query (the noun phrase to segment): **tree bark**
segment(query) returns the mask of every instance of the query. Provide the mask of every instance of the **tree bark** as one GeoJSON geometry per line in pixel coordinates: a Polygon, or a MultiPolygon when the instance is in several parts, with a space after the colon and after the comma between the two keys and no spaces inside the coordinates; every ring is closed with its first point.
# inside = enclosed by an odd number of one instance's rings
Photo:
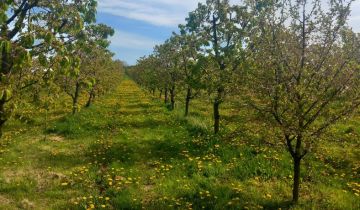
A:
{"type": "Polygon", "coordinates": [[[169,100],[168,95],[168,88],[165,88],[165,96],[164,103],[167,104],[169,100]]]}
{"type": "Polygon", "coordinates": [[[86,106],[87,108],[90,107],[95,97],[95,93],[94,89],[92,89],[89,95],[89,96],[86,106]]]}
{"type": "Polygon", "coordinates": [[[5,102],[1,101],[0,104],[0,138],[2,138],[3,132],[3,128],[6,121],[7,121],[7,117],[5,111],[5,102]]]}
{"type": "Polygon", "coordinates": [[[187,91],[185,107],[185,117],[187,117],[189,113],[190,100],[191,100],[192,95],[191,88],[188,88],[187,91]]]}
{"type": "Polygon", "coordinates": [[[75,92],[73,98],[73,107],[72,114],[75,114],[78,110],[78,101],[80,90],[80,84],[78,81],[76,84],[75,92]]]}
{"type": "Polygon", "coordinates": [[[300,174],[301,162],[301,158],[297,157],[295,157],[294,159],[293,157],[294,169],[293,186],[293,203],[297,203],[299,199],[300,181],[300,174]]]}
{"type": "MultiPolygon", "coordinates": [[[[9,75],[11,72],[12,67],[13,63],[13,59],[11,57],[11,53],[6,52],[6,50],[4,49],[2,49],[0,60],[1,74],[4,75],[9,75]]],[[[8,119],[7,112],[6,114],[5,108],[5,104],[6,104],[8,99],[3,95],[3,97],[4,98],[0,99],[0,138],[2,137],[3,133],[3,128],[5,123],[8,119]]],[[[4,85],[8,84],[8,81],[4,80],[6,81],[1,81],[1,84],[5,83],[4,84],[4,85]]]]}
{"type": "Polygon", "coordinates": [[[220,129],[220,114],[219,110],[220,102],[217,100],[215,100],[213,108],[214,108],[214,132],[215,134],[219,133],[220,129]]]}
{"type": "Polygon", "coordinates": [[[171,105],[171,110],[174,110],[175,108],[175,89],[176,89],[175,85],[173,85],[170,90],[171,105]]]}
{"type": "Polygon", "coordinates": [[[219,110],[221,102],[222,104],[222,99],[223,89],[221,88],[219,88],[217,92],[218,95],[217,96],[214,102],[213,106],[214,110],[213,109],[214,119],[214,132],[215,134],[219,133],[220,129],[220,112],[219,110]]]}
{"type": "Polygon", "coordinates": [[[293,203],[297,203],[299,199],[300,185],[301,160],[302,160],[307,153],[307,150],[302,151],[302,138],[303,138],[301,133],[298,133],[296,137],[291,139],[289,135],[285,135],[286,143],[289,151],[293,159],[293,196],[292,201],[293,203]],[[296,144],[292,146],[292,141],[295,140],[296,138],[296,144]]]}

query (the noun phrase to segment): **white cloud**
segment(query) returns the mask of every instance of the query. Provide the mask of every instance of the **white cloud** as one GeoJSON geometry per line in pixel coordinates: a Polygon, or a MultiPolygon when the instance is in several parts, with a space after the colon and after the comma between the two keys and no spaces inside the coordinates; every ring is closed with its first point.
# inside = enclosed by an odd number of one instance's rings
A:
{"type": "Polygon", "coordinates": [[[180,23],[184,22],[187,13],[196,8],[197,2],[198,1],[190,0],[129,0],[103,0],[99,2],[99,11],[101,12],[110,14],[115,16],[119,16],[142,21],[155,25],[162,26],[166,26],[173,27],[180,23]]]}
{"type": "MultiPolygon", "coordinates": [[[[123,17],[134,20],[142,21],[152,25],[169,27],[169,29],[174,28],[179,24],[185,22],[185,19],[190,11],[196,9],[198,2],[204,2],[207,0],[129,0],[99,0],[99,12],[109,14],[118,17],[123,17]]],[[[128,32],[121,30],[116,30],[115,36],[111,38],[112,43],[111,46],[116,49],[129,49],[129,51],[122,54],[126,55],[127,60],[133,64],[136,60],[135,58],[151,51],[152,48],[157,44],[161,44],[163,40],[157,40],[147,37],[146,34],[137,34],[128,32]]],[[[352,12],[349,21],[350,26],[352,26],[355,31],[360,33],[360,0],[354,0],[352,7],[352,12]]],[[[239,2],[241,0],[229,0],[233,3],[239,2]]]]}
{"type": "MultiPolygon", "coordinates": [[[[205,0],[198,0],[200,1],[192,0],[99,0],[99,11],[105,13],[113,15],[146,22],[153,25],[162,26],[175,27],[179,24],[184,22],[188,12],[193,11],[196,7],[199,2],[205,2],[205,0]]],[[[352,13],[349,21],[352,27],[358,32],[360,32],[360,0],[355,0],[352,7],[352,13]]],[[[234,3],[239,2],[239,0],[230,0],[234,3]]]]}
{"type": "Polygon", "coordinates": [[[156,45],[161,43],[161,41],[152,39],[144,36],[119,30],[115,30],[115,35],[110,39],[112,47],[118,48],[137,49],[141,50],[144,49],[151,49],[156,45]]]}

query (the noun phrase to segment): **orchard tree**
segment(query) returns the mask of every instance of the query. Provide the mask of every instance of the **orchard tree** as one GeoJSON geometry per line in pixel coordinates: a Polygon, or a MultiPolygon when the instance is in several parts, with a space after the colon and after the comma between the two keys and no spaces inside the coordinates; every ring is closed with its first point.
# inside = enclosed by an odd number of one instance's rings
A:
{"type": "Polygon", "coordinates": [[[280,1],[274,1],[262,7],[260,3],[267,3],[271,1],[253,1],[252,5],[256,26],[249,47],[252,52],[252,68],[248,73],[247,80],[250,104],[259,111],[271,126],[275,126],[281,131],[285,145],[293,160],[293,202],[297,202],[299,198],[301,161],[316,145],[319,140],[319,136],[330,126],[352,113],[360,104],[360,93],[359,82],[360,74],[359,63],[353,58],[358,47],[355,35],[346,27],[351,1],[328,1],[326,5],[322,0],[284,0],[280,1]]]}
{"type": "Polygon", "coordinates": [[[163,80],[160,69],[161,63],[160,65],[159,59],[154,56],[155,55],[149,55],[151,56],[141,58],[137,61],[137,65],[133,67],[128,69],[127,72],[131,78],[135,80],[142,87],[147,90],[154,94],[156,90],[157,89],[161,91],[162,92],[164,85],[165,87],[163,80]]]}
{"type": "Polygon", "coordinates": [[[231,90],[234,72],[240,68],[240,64],[244,62],[245,56],[243,47],[246,42],[247,31],[250,25],[248,12],[246,6],[234,5],[230,5],[229,0],[207,0],[205,4],[199,3],[198,8],[194,11],[190,13],[187,19],[186,29],[190,32],[194,32],[203,43],[202,48],[205,52],[204,56],[208,57],[213,68],[208,68],[209,72],[205,72],[209,77],[207,87],[210,93],[214,93],[213,103],[214,125],[214,132],[218,133],[220,129],[220,105],[224,102],[226,94],[231,90]]]}
{"type": "Polygon", "coordinates": [[[95,0],[85,0],[69,1],[55,0],[51,1],[45,0],[3,0],[0,5],[0,83],[0,136],[4,124],[9,118],[14,108],[14,104],[10,104],[16,96],[27,84],[15,84],[14,79],[27,68],[31,66],[33,58],[39,58],[41,64],[47,70],[41,69],[45,73],[51,71],[50,64],[60,60],[59,57],[65,50],[64,46],[73,42],[78,33],[82,30],[84,23],[90,23],[95,21],[96,8],[97,4],[95,0]]]}
{"type": "Polygon", "coordinates": [[[123,61],[116,59],[118,60],[109,59],[108,57],[108,62],[105,63],[108,64],[104,67],[106,67],[103,71],[99,71],[98,84],[99,84],[98,88],[98,92],[101,94],[108,93],[114,91],[118,86],[122,80],[124,75],[124,66],[126,65],[123,61]]]}
{"type": "MultiPolygon", "coordinates": [[[[79,99],[82,89],[91,89],[96,83],[96,73],[97,69],[95,69],[97,57],[100,56],[100,52],[106,50],[110,43],[107,39],[114,34],[114,30],[103,24],[96,25],[92,24],[87,26],[78,34],[77,39],[73,45],[68,45],[67,48],[68,53],[75,55],[72,59],[65,57],[59,66],[60,70],[60,83],[64,90],[72,99],[72,111],[74,115],[79,109],[79,99]]],[[[91,102],[94,92],[90,93],[90,99],[89,104],[91,102]]]]}
{"type": "Polygon", "coordinates": [[[196,34],[192,33],[188,33],[185,29],[186,26],[180,25],[180,35],[174,35],[174,38],[178,44],[179,49],[180,63],[180,69],[181,69],[180,73],[182,76],[182,85],[186,89],[185,104],[185,116],[188,116],[190,104],[191,100],[195,98],[200,92],[203,87],[202,78],[202,73],[206,59],[202,56],[200,47],[201,43],[197,38],[196,34]]]}
{"type": "Polygon", "coordinates": [[[154,47],[154,53],[149,56],[144,58],[138,62],[137,68],[138,72],[143,74],[141,77],[142,79],[140,83],[146,86],[146,88],[152,91],[156,86],[160,92],[160,99],[164,92],[164,103],[167,104],[169,103],[169,91],[170,77],[168,69],[169,68],[166,56],[168,56],[166,51],[163,51],[164,46],[159,45],[154,47]]]}
{"type": "Polygon", "coordinates": [[[110,52],[101,48],[90,51],[92,55],[87,57],[87,59],[82,61],[83,68],[89,70],[89,78],[85,82],[85,89],[88,95],[88,99],[85,107],[90,107],[93,102],[97,96],[114,88],[115,87],[107,87],[113,84],[118,84],[121,78],[122,74],[123,66],[122,62],[112,60],[113,55],[114,54],[110,52]],[[118,79],[119,81],[113,81],[118,79]],[[110,83],[108,86],[107,83],[110,83]]]}
{"type": "Polygon", "coordinates": [[[165,82],[166,87],[165,88],[165,98],[167,98],[167,90],[169,90],[170,96],[170,109],[174,111],[175,105],[175,99],[177,92],[177,86],[180,80],[181,80],[181,76],[179,70],[180,57],[179,56],[179,46],[174,36],[167,40],[164,44],[155,47],[155,55],[159,60],[162,65],[161,64],[162,70],[162,76],[166,79],[165,82]]]}
{"type": "Polygon", "coordinates": [[[86,92],[87,91],[88,95],[88,99],[86,105],[87,108],[93,103],[96,98],[107,93],[113,92],[118,86],[123,79],[124,69],[124,65],[123,61],[119,60],[113,60],[113,54],[108,51],[101,50],[97,51],[98,56],[91,62],[87,64],[91,66],[91,76],[91,80],[86,82],[85,87],[86,92]]]}

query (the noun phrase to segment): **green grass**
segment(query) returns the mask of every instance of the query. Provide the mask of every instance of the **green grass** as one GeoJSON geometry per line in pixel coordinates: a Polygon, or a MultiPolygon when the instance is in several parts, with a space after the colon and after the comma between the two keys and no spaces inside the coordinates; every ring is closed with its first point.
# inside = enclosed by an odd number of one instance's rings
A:
{"type": "Polygon", "coordinates": [[[359,119],[355,117],[350,123],[336,126],[322,139],[318,147],[306,157],[303,163],[301,197],[300,203],[293,206],[288,202],[291,198],[292,170],[291,158],[272,130],[248,115],[249,110],[237,109],[238,103],[227,103],[222,108],[224,130],[220,136],[213,136],[211,130],[211,106],[203,100],[194,100],[191,104],[191,115],[187,118],[183,118],[183,108],[180,101],[175,112],[170,112],[160,100],[151,97],[130,80],[124,80],[115,92],[104,97],[91,107],[73,116],[69,115],[69,107],[64,108],[59,106],[49,114],[51,120],[47,129],[44,128],[44,113],[40,111],[28,113],[30,120],[13,120],[9,122],[0,145],[0,209],[85,209],[93,207],[99,209],[270,209],[360,209],[359,184],[360,154],[358,137],[360,133],[359,119]]]}

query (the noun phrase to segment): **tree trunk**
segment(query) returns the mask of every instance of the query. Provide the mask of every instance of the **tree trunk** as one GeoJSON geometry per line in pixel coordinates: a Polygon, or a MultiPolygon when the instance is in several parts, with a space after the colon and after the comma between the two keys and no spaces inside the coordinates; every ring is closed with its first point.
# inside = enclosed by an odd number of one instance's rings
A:
{"type": "Polygon", "coordinates": [[[220,130],[220,114],[219,110],[220,102],[217,100],[215,100],[214,105],[214,133],[217,134],[220,130]]]}
{"type": "Polygon", "coordinates": [[[87,108],[90,107],[95,97],[95,93],[94,89],[92,89],[89,95],[89,96],[86,106],[87,108]]]}
{"type": "Polygon", "coordinates": [[[161,99],[162,98],[163,90],[164,89],[160,89],[159,99],[160,98],[161,99]]]}
{"type": "Polygon", "coordinates": [[[223,90],[224,89],[220,88],[218,90],[217,96],[215,100],[213,105],[214,111],[214,132],[215,134],[219,133],[220,129],[220,110],[219,112],[220,105],[222,102],[222,98],[223,90]]]}
{"type": "Polygon", "coordinates": [[[175,108],[175,84],[170,90],[171,105],[171,110],[174,110],[175,108]]]}
{"type": "MultiPolygon", "coordinates": [[[[11,53],[6,52],[5,47],[4,49],[0,49],[2,50],[0,58],[0,64],[1,74],[4,76],[9,76],[9,75],[11,72],[12,66],[14,61],[13,60],[11,53]]],[[[3,133],[3,129],[5,122],[9,119],[5,110],[5,105],[8,99],[3,95],[1,100],[0,98],[0,138],[2,137],[3,133]]],[[[5,84],[9,83],[6,81],[5,81],[5,84]]],[[[4,81],[1,81],[2,84],[4,81]]],[[[0,29],[1,31],[2,33],[2,29],[0,29]]]]}
{"type": "Polygon", "coordinates": [[[7,117],[5,111],[5,102],[1,101],[0,104],[0,140],[3,134],[3,127],[6,121],[7,121],[7,117]]]}
{"type": "Polygon", "coordinates": [[[167,104],[169,100],[168,97],[168,90],[169,89],[165,88],[165,99],[164,100],[165,104],[167,104]]]}
{"type": "MultiPolygon", "coordinates": [[[[289,151],[293,159],[293,197],[292,201],[293,203],[297,203],[299,199],[300,183],[301,162],[301,161],[307,153],[307,149],[302,151],[302,133],[298,133],[296,137],[296,144],[294,145],[293,146],[292,142],[295,138],[290,139],[290,135],[289,134],[285,134],[286,143],[289,151]]],[[[301,121],[299,124],[302,125],[301,121]]]]}
{"type": "Polygon", "coordinates": [[[72,114],[75,114],[78,110],[78,101],[80,90],[80,83],[77,82],[76,85],[75,92],[73,98],[73,109],[72,114]]]}
{"type": "Polygon", "coordinates": [[[189,108],[191,97],[192,97],[191,88],[188,88],[186,97],[185,110],[185,117],[187,117],[189,113],[189,108]]]}
{"type": "Polygon", "coordinates": [[[0,140],[2,138],[3,134],[3,129],[4,125],[7,120],[0,120],[0,140]]]}
{"type": "Polygon", "coordinates": [[[293,186],[293,203],[297,203],[299,199],[300,181],[300,172],[301,162],[301,158],[297,157],[296,157],[293,158],[294,168],[293,186]]]}

